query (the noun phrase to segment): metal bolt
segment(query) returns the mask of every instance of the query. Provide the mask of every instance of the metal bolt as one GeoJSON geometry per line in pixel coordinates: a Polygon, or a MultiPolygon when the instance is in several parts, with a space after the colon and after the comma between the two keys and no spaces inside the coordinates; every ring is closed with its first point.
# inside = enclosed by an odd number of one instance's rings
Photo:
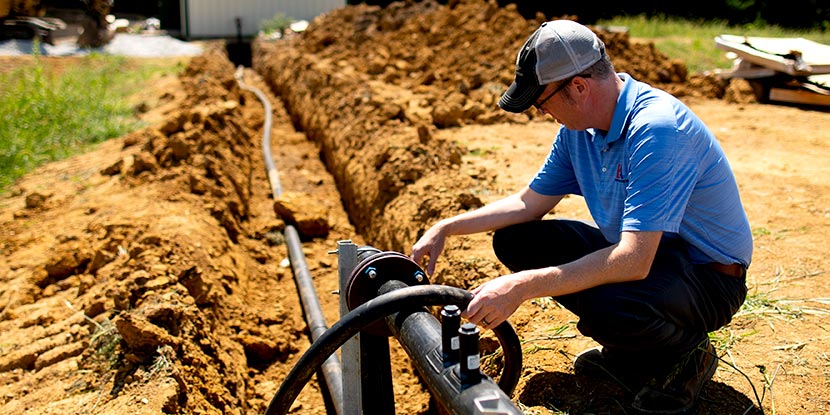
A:
{"type": "Polygon", "coordinates": [[[419,283],[423,282],[425,275],[422,271],[416,271],[416,272],[414,275],[415,280],[419,283]]]}
{"type": "Polygon", "coordinates": [[[377,272],[375,268],[373,267],[369,267],[366,272],[370,279],[375,279],[377,276],[377,272]]]}

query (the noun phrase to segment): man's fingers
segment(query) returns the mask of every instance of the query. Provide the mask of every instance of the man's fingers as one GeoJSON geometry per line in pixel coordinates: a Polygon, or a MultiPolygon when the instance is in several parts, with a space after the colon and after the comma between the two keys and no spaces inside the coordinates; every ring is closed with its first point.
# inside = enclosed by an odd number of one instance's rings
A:
{"type": "Polygon", "coordinates": [[[427,274],[431,276],[434,272],[437,259],[435,256],[430,255],[427,268],[427,274]]]}
{"type": "Polygon", "coordinates": [[[479,300],[474,296],[470,302],[467,307],[462,313],[462,317],[466,318],[469,321],[475,324],[479,321],[481,316],[477,318],[476,314],[480,311],[480,305],[477,300],[479,300]]]}
{"type": "Polygon", "coordinates": [[[416,263],[420,263],[424,255],[424,254],[420,248],[417,245],[412,247],[410,256],[416,263]]]}

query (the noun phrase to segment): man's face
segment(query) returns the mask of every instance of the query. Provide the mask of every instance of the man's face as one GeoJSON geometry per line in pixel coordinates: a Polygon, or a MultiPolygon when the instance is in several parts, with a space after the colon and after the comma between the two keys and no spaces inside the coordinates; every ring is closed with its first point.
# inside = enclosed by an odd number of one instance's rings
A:
{"type": "Polygon", "coordinates": [[[549,84],[543,92],[540,99],[533,105],[539,113],[550,115],[554,120],[570,129],[579,129],[580,127],[578,122],[580,118],[575,110],[575,102],[565,90],[571,87],[573,83],[574,76],[558,84],[549,84]]]}

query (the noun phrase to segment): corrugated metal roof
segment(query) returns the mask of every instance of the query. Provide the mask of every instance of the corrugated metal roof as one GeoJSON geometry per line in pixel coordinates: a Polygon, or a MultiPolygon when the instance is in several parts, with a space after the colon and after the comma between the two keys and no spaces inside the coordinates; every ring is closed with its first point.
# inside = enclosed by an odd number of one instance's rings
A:
{"type": "Polygon", "coordinates": [[[226,38],[235,37],[241,32],[242,37],[248,37],[256,35],[260,29],[260,22],[272,18],[278,14],[283,14],[295,20],[312,20],[317,16],[326,12],[346,5],[346,0],[238,0],[234,1],[220,0],[180,0],[182,17],[182,32],[186,38],[226,38]],[[238,30],[237,26],[237,18],[241,24],[238,30]]]}

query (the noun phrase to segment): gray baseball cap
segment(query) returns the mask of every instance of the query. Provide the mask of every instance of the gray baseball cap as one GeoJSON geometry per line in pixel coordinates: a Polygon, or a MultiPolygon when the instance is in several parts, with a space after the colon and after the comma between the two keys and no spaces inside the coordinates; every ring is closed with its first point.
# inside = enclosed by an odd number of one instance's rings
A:
{"type": "Polygon", "coordinates": [[[543,23],[527,40],[517,55],[515,77],[514,81],[499,101],[498,105],[506,111],[520,113],[530,108],[543,92],[547,84],[577,75],[585,70],[601,59],[604,52],[604,45],[594,32],[585,26],[571,20],[556,20],[543,23]]]}

